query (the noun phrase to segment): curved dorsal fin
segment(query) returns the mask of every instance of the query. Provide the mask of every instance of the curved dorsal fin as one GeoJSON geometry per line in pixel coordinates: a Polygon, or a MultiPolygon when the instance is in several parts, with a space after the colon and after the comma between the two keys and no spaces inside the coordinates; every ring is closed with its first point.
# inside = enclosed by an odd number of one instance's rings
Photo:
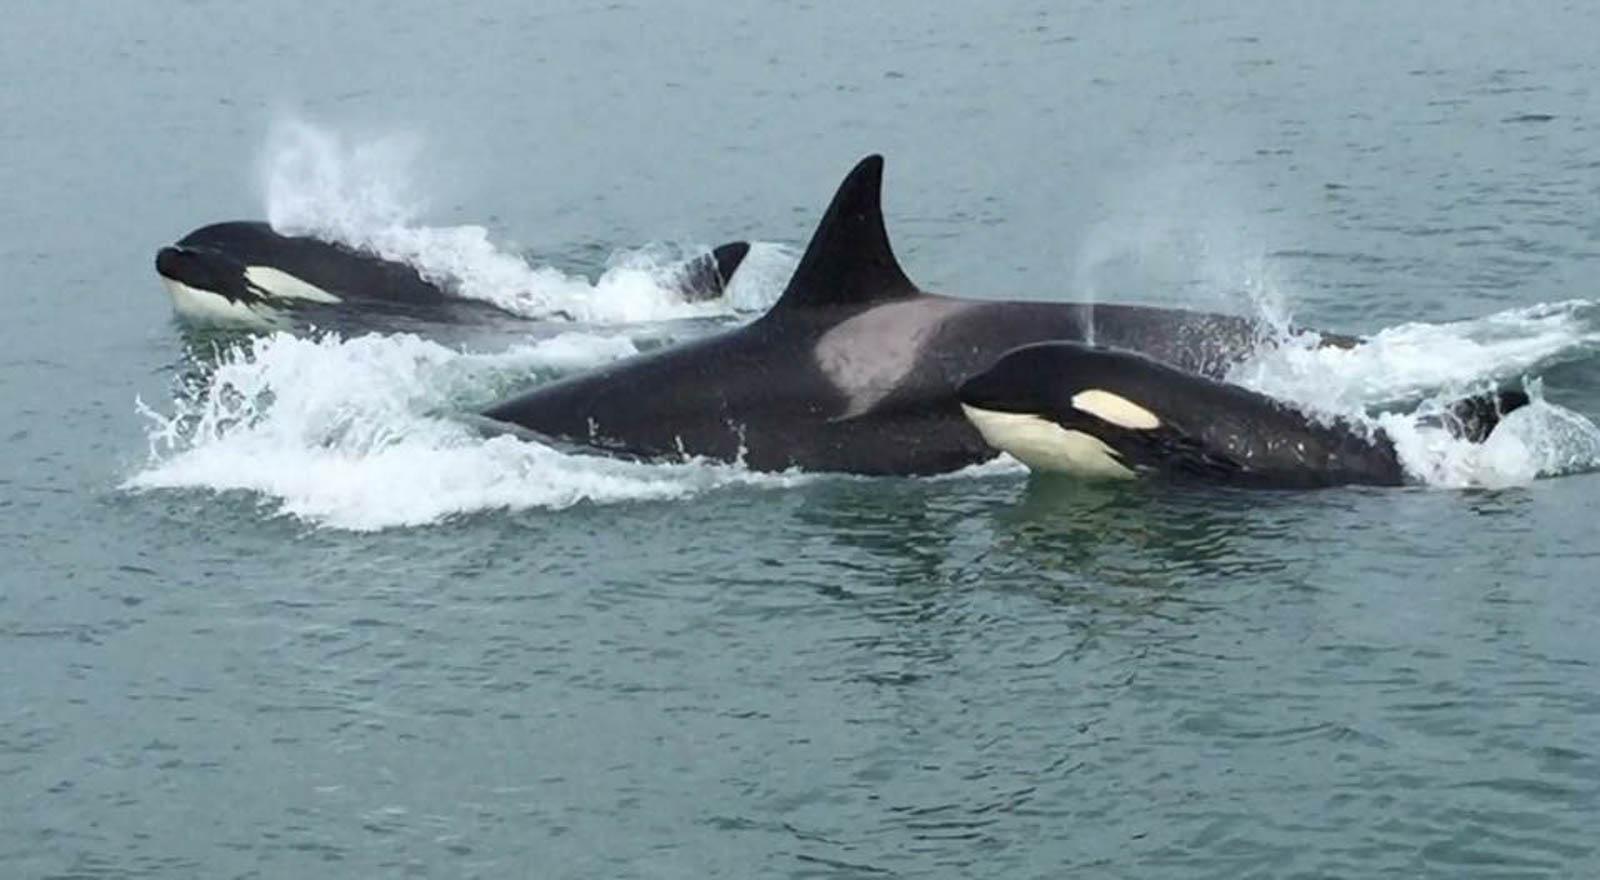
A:
{"type": "Polygon", "coordinates": [[[848,305],[915,295],[919,292],[897,263],[888,240],[881,209],[882,156],[870,155],[859,162],[843,181],[823,217],[774,311],[792,309],[848,305]]]}

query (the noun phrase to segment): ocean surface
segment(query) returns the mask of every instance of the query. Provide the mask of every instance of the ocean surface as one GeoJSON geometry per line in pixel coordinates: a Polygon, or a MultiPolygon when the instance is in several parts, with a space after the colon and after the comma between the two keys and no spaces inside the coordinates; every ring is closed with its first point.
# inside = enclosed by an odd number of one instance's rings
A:
{"type": "Polygon", "coordinates": [[[1600,7],[1587,3],[1413,2],[576,3],[13,3],[0,44],[0,877],[1145,878],[1600,877],[1600,269],[1600,7]],[[1396,434],[1415,486],[1263,493],[1033,479],[1006,461],[937,479],[874,479],[572,457],[527,441],[478,437],[453,418],[515,389],[748,319],[776,297],[839,178],[868,152],[884,153],[887,225],[909,275],[927,289],[979,297],[1144,302],[1237,312],[1368,336],[1352,353],[1278,348],[1239,368],[1235,379],[1321,412],[1370,417],[1396,434]],[[385,251],[529,317],[527,334],[261,335],[193,331],[178,324],[153,269],[154,250],[204,223],[249,217],[385,251]],[[1537,400],[1480,448],[1445,441],[1410,414],[1494,383],[1528,387],[1537,400]],[[735,237],[759,244],[725,301],[685,305],[659,282],[662,261],[735,237]]]}

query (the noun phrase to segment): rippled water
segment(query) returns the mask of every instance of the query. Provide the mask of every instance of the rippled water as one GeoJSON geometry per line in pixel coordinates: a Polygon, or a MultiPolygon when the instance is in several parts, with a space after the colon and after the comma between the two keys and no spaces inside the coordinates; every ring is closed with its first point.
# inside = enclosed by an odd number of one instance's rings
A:
{"type": "Polygon", "coordinates": [[[1142,4],[722,8],[485,4],[448,14],[430,5],[290,3],[28,8],[0,28],[0,295],[10,308],[0,366],[6,445],[0,480],[0,876],[1061,877],[1592,876],[1600,867],[1600,718],[1595,455],[1581,419],[1599,414],[1600,186],[1592,10],[1479,3],[1169,6],[1142,4]],[[980,296],[1095,297],[1250,311],[1373,336],[1353,357],[1285,350],[1242,369],[1238,379],[1328,410],[1407,402],[1488,379],[1531,382],[1548,403],[1525,442],[1472,462],[1418,434],[1425,488],[1256,494],[1032,480],[1005,464],[934,481],[750,474],[738,468],[584,463],[528,443],[477,439],[448,416],[511,388],[730,322],[770,299],[840,175],[866,151],[886,152],[888,225],[911,276],[930,288],[980,296]],[[515,335],[234,340],[182,331],[150,269],[154,248],[207,221],[265,216],[397,248],[528,307],[593,308],[515,335]],[[765,243],[771,263],[724,307],[700,311],[657,299],[637,259],[742,236],[765,243]]]}

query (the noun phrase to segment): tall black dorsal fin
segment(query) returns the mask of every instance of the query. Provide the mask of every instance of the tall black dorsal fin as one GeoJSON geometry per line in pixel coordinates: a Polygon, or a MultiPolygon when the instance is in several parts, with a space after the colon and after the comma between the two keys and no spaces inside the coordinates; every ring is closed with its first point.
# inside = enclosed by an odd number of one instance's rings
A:
{"type": "Polygon", "coordinates": [[[915,295],[919,291],[901,270],[889,244],[881,208],[882,156],[870,155],[859,162],[840,185],[774,311],[792,309],[856,304],[915,295]]]}

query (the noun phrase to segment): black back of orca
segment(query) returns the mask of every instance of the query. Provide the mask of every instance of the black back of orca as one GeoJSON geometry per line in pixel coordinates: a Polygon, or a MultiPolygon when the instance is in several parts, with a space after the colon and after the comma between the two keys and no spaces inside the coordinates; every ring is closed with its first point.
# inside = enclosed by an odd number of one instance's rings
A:
{"type": "MultiPolygon", "coordinates": [[[[198,293],[213,294],[240,306],[254,307],[265,320],[267,312],[292,312],[295,318],[329,329],[407,329],[403,322],[499,322],[520,317],[486,301],[461,296],[451,286],[428,279],[412,265],[344,245],[307,236],[283,235],[260,221],[231,221],[204,226],[157,253],[157,273],[198,293]],[[283,282],[288,275],[287,289],[304,292],[300,285],[311,287],[312,297],[286,295],[273,282],[283,282]],[[265,275],[263,269],[282,274],[265,275]]],[[[750,249],[746,242],[730,242],[684,263],[672,282],[687,301],[710,300],[720,296],[750,249]]]]}
{"type": "Polygon", "coordinates": [[[444,287],[425,278],[410,264],[309,236],[285,235],[274,231],[268,223],[256,221],[231,221],[204,226],[176,242],[175,248],[242,267],[263,266],[282,271],[346,301],[380,301],[429,305],[455,298],[444,287]]]}
{"type": "MultiPolygon", "coordinates": [[[[1319,421],[1288,404],[1245,388],[1187,372],[1131,352],[1109,350],[1072,342],[1049,342],[1020,347],[962,385],[959,394],[969,416],[990,442],[1016,455],[1036,470],[1059,470],[1106,476],[1150,475],[1251,487],[1310,488],[1349,484],[1400,485],[1406,478],[1392,441],[1384,432],[1339,420],[1319,421]],[[1110,455],[1110,461],[1094,461],[1097,455],[1110,455]]],[[[1462,401],[1451,407],[1447,423],[1454,434],[1475,441],[1484,440],[1502,415],[1528,402],[1525,394],[1510,391],[1462,401]]]]}
{"type": "Polygon", "coordinates": [[[781,298],[767,313],[749,325],[540,386],[486,410],[487,418],[518,426],[549,440],[636,458],[698,457],[743,462],[756,470],[800,469],[868,474],[942,473],[992,458],[997,454],[962,416],[956,386],[1017,345],[1049,339],[1094,337],[1197,371],[1219,374],[1258,344],[1264,328],[1245,318],[1149,307],[971,300],[923,293],[904,275],[890,248],[880,205],[882,158],[870,155],[842,182],[781,298]]]}
{"type": "Polygon", "coordinates": [[[674,285],[686,302],[700,302],[715,299],[723,294],[738,268],[749,253],[750,247],[749,242],[737,241],[716,246],[709,254],[703,254],[687,261],[678,272],[674,285]]]}

